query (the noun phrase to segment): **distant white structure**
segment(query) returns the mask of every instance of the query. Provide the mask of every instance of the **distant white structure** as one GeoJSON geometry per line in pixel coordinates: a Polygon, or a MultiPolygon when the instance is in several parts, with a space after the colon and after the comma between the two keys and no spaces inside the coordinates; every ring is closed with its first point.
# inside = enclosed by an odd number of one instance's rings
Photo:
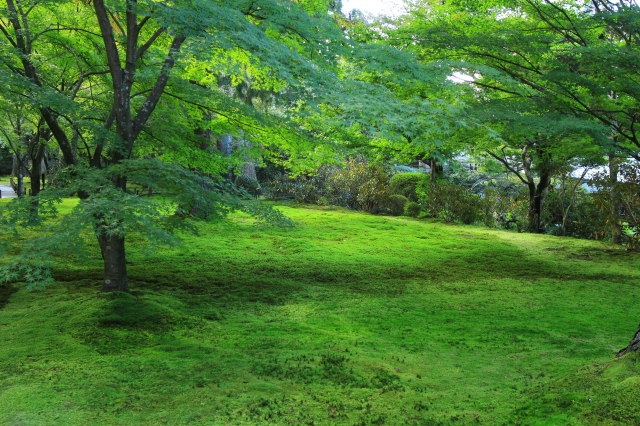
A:
{"type": "Polygon", "coordinates": [[[16,197],[16,193],[14,191],[11,187],[12,186],[4,185],[0,185],[0,198],[14,198],[16,197]]]}

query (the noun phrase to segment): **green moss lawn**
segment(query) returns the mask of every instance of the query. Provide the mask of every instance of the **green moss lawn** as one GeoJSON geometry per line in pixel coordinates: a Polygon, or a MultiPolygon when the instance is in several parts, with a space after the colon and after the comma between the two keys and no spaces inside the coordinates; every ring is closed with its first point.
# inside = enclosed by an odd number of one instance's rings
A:
{"type": "Polygon", "coordinates": [[[0,425],[285,425],[612,424],[640,424],[640,361],[633,355],[612,362],[614,353],[629,341],[640,319],[640,256],[599,242],[523,234],[403,218],[373,216],[344,210],[281,206],[286,215],[301,223],[293,230],[257,228],[250,218],[238,215],[223,223],[201,225],[201,236],[185,236],[183,248],[146,252],[135,237],[129,238],[129,271],[132,294],[106,295],[99,293],[102,263],[97,248],[88,260],[61,259],[55,274],[57,282],[41,292],[26,292],[20,283],[0,286],[0,425]]]}

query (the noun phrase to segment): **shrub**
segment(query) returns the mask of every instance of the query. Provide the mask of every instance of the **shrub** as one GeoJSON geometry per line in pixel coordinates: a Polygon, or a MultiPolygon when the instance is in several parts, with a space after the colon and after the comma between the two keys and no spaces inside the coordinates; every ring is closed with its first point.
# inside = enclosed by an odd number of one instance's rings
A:
{"type": "Polygon", "coordinates": [[[446,222],[452,222],[458,220],[466,224],[471,224],[481,218],[481,214],[483,210],[482,198],[474,193],[469,189],[443,181],[435,183],[423,181],[418,189],[420,201],[422,205],[430,216],[440,218],[446,222]]]}
{"type": "Polygon", "coordinates": [[[418,202],[418,197],[416,191],[417,186],[426,174],[420,173],[397,173],[391,177],[389,185],[391,193],[402,195],[410,201],[418,202]]]}
{"type": "Polygon", "coordinates": [[[412,217],[417,218],[421,211],[421,207],[419,203],[410,201],[405,204],[404,209],[404,215],[412,217]]]}
{"type": "Polygon", "coordinates": [[[386,202],[389,196],[388,183],[388,176],[381,167],[368,163],[362,159],[351,158],[347,162],[344,168],[338,170],[327,180],[327,199],[330,204],[341,206],[354,209],[359,209],[371,212],[386,202]]]}
{"type": "Polygon", "coordinates": [[[318,170],[316,175],[301,175],[293,177],[287,174],[278,174],[270,181],[266,183],[264,194],[266,198],[271,200],[294,199],[301,203],[316,204],[326,200],[327,192],[327,179],[331,172],[329,167],[323,167],[318,170]]]}
{"type": "Polygon", "coordinates": [[[399,216],[403,214],[405,210],[405,206],[408,201],[407,197],[400,195],[397,194],[389,196],[387,208],[390,213],[395,216],[399,216]]]}
{"type": "Polygon", "coordinates": [[[345,167],[329,166],[324,166],[318,169],[314,175],[292,177],[283,174],[278,176],[267,184],[267,198],[272,199],[295,198],[298,202],[312,204],[333,205],[372,212],[381,207],[385,207],[390,194],[388,188],[388,175],[381,167],[371,164],[360,158],[352,158],[347,161],[345,167]]]}

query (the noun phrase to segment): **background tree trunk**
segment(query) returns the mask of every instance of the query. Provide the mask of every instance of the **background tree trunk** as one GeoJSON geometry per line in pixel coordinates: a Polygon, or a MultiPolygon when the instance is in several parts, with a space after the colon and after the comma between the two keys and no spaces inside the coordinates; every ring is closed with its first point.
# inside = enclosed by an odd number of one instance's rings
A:
{"type": "MultiPolygon", "coordinates": [[[[256,169],[256,164],[254,160],[250,157],[245,155],[244,158],[245,161],[242,166],[242,173],[241,171],[242,176],[250,179],[257,180],[256,169]]],[[[253,148],[253,144],[245,139],[239,139],[237,142],[238,149],[249,148],[253,148]]]]}
{"type": "Polygon", "coordinates": [[[436,171],[437,163],[435,159],[433,157],[430,161],[430,181],[432,184],[436,182],[436,171]]]}
{"type": "Polygon", "coordinates": [[[609,154],[609,176],[611,191],[611,228],[612,242],[616,244],[621,244],[622,238],[619,213],[620,207],[620,198],[617,192],[617,187],[619,167],[615,153],[609,154]]]}
{"type": "MultiPolygon", "coordinates": [[[[218,148],[224,157],[230,157],[232,153],[232,135],[222,135],[218,143],[218,148]]],[[[232,179],[232,173],[229,169],[225,176],[228,179],[232,179]]]]}

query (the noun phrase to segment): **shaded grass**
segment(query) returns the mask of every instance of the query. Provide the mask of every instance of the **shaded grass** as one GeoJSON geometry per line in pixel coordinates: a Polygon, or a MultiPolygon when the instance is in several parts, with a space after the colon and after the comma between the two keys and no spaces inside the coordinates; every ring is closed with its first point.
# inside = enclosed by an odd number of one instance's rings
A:
{"type": "Polygon", "coordinates": [[[594,418],[628,425],[628,414],[612,417],[612,408],[638,396],[635,369],[625,369],[626,388],[601,378],[612,356],[632,336],[640,310],[637,306],[640,257],[597,242],[513,233],[409,219],[380,217],[336,209],[281,207],[289,217],[302,223],[292,231],[257,228],[248,217],[238,215],[222,223],[202,225],[200,237],[187,236],[181,250],[163,250],[145,255],[135,237],[129,238],[129,274],[133,294],[100,295],[101,263],[97,250],[81,264],[63,258],[54,275],[58,283],[40,293],[14,292],[18,284],[0,292],[0,372],[0,424],[305,424],[388,425],[409,424],[593,424],[594,418]],[[614,401],[594,407],[585,397],[566,411],[566,395],[583,395],[583,377],[595,377],[589,386],[614,401]]]}

